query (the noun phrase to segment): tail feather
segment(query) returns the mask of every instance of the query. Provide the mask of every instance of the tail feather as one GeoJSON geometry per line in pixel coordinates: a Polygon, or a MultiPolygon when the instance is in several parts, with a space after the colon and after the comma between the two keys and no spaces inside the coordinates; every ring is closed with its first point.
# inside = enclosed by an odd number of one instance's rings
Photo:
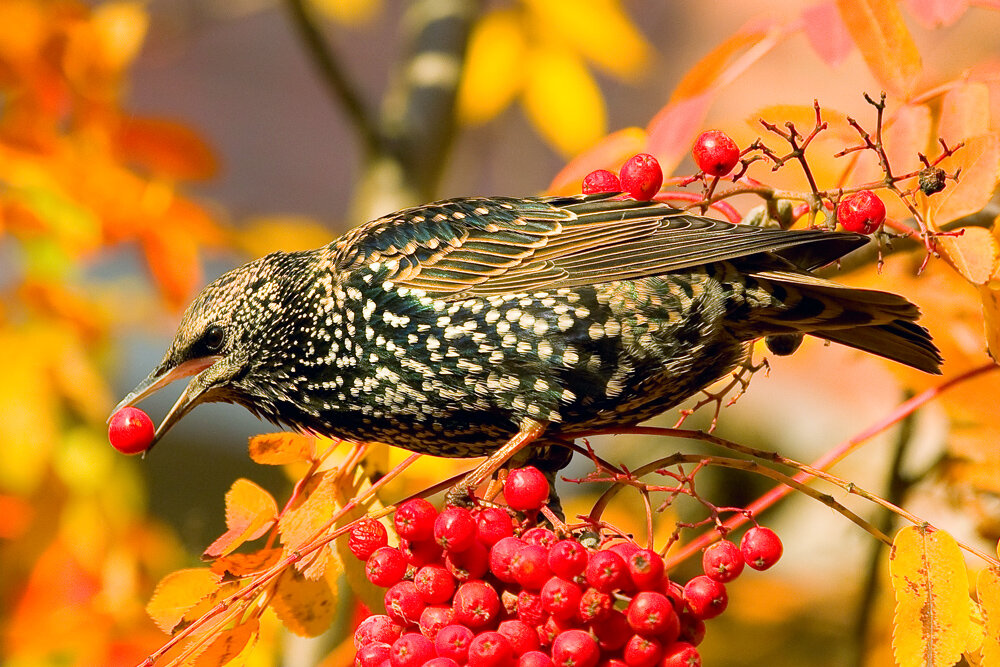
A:
{"type": "Polygon", "coordinates": [[[928,331],[915,323],[903,320],[898,320],[889,324],[842,329],[810,332],[814,336],[877,355],[932,374],[941,374],[940,367],[943,360],[928,331]]]}

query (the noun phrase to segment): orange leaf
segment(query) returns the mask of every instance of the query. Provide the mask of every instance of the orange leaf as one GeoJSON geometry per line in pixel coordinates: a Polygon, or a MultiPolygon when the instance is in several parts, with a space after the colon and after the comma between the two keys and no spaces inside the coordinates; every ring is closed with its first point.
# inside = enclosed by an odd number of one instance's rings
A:
{"type": "MultiPolygon", "coordinates": [[[[279,520],[279,528],[285,555],[301,550],[320,534],[339,507],[337,500],[337,485],[341,481],[337,470],[322,473],[313,477],[302,494],[305,498],[296,505],[284,512],[279,520]]],[[[297,563],[296,567],[301,570],[307,570],[312,579],[321,575],[331,552],[327,547],[317,551],[310,557],[305,558],[297,563]]]]}
{"type": "Polygon", "coordinates": [[[802,11],[803,30],[812,48],[827,65],[834,66],[840,64],[854,48],[854,44],[838,12],[834,2],[823,2],[802,11]]]}
{"type": "Polygon", "coordinates": [[[896,608],[893,626],[893,650],[897,663],[903,667],[933,665],[952,665],[960,659],[971,632],[972,603],[968,593],[968,579],[963,556],[954,538],[942,531],[933,531],[923,527],[910,526],[899,531],[894,539],[889,566],[892,583],[896,598],[896,608]]]}
{"type": "Polygon", "coordinates": [[[873,75],[884,89],[895,96],[905,99],[909,97],[922,72],[922,65],[920,55],[895,0],[836,0],[841,16],[873,75]]]}
{"type": "Polygon", "coordinates": [[[977,595],[984,619],[985,631],[985,636],[982,648],[982,658],[985,665],[1000,665],[1000,572],[992,568],[988,568],[981,571],[977,580],[977,595]]]}
{"type": "Polygon", "coordinates": [[[212,572],[221,577],[223,581],[246,577],[263,571],[277,563],[281,555],[281,548],[272,548],[268,549],[262,549],[252,553],[235,553],[215,559],[210,568],[212,572]]]}
{"type": "Polygon", "coordinates": [[[250,480],[241,478],[236,480],[226,495],[226,523],[229,530],[207,548],[202,557],[212,559],[226,555],[237,548],[246,541],[256,539],[265,533],[274,523],[278,510],[276,502],[270,493],[250,480]]]}
{"type": "Polygon", "coordinates": [[[147,262],[154,279],[167,303],[171,308],[178,310],[185,306],[194,289],[203,281],[196,242],[187,234],[177,233],[162,227],[153,227],[148,229],[142,240],[147,262]]]}
{"type": "Polygon", "coordinates": [[[981,82],[970,81],[956,85],[947,92],[943,98],[938,128],[938,136],[945,140],[950,146],[955,146],[960,142],[972,137],[990,133],[990,87],[981,82]]]}
{"type": "Polygon", "coordinates": [[[287,432],[263,434],[252,437],[249,442],[249,456],[257,463],[267,465],[284,465],[297,462],[314,460],[316,455],[316,445],[314,437],[287,432]]]}
{"type": "Polygon", "coordinates": [[[114,137],[116,150],[121,160],[139,165],[156,175],[179,180],[207,180],[213,178],[218,170],[218,161],[209,145],[198,133],[189,127],[171,120],[155,118],[123,118],[114,137]]]}
{"type": "Polygon", "coordinates": [[[981,210],[985,207],[991,198],[1000,168],[1000,142],[995,134],[986,134],[970,138],[956,154],[944,160],[939,166],[950,174],[960,167],[961,171],[958,183],[949,182],[943,191],[930,197],[929,202],[934,221],[940,225],[981,210]]]}
{"type": "Polygon", "coordinates": [[[257,618],[253,617],[246,622],[220,632],[197,657],[194,663],[194,667],[221,667],[234,661],[246,652],[256,641],[259,631],[259,622],[257,618]]]}
{"type": "Polygon", "coordinates": [[[217,590],[220,580],[219,576],[204,568],[193,568],[175,571],[164,577],[158,584],[146,608],[147,612],[153,620],[164,632],[171,633],[184,617],[185,614],[207,596],[217,590]]]}
{"type": "Polygon", "coordinates": [[[583,178],[592,171],[602,168],[617,172],[626,159],[637,153],[645,151],[646,135],[642,128],[631,127],[609,134],[592,147],[572,159],[554,178],[548,187],[547,193],[554,195],[570,195],[581,191],[583,178]]]}
{"type": "Polygon", "coordinates": [[[980,227],[968,227],[960,230],[961,236],[939,236],[937,240],[944,259],[964,278],[975,285],[983,285],[989,281],[1000,260],[1000,246],[990,230],[980,227]]]}
{"type": "Polygon", "coordinates": [[[679,164],[690,151],[695,138],[703,127],[704,120],[712,101],[713,92],[669,103],[658,112],[647,127],[648,138],[647,143],[647,151],[656,156],[665,175],[673,174],[679,164]]]}
{"type": "Polygon", "coordinates": [[[300,636],[315,637],[328,629],[336,612],[336,595],[325,579],[310,579],[294,568],[286,568],[278,579],[271,603],[271,607],[288,630],[300,636]]]}

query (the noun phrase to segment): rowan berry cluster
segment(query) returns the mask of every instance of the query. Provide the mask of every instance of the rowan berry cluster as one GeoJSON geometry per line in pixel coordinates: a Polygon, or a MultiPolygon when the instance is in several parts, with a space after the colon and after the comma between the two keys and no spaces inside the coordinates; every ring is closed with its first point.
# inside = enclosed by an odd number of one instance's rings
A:
{"type": "Polygon", "coordinates": [[[702,663],[696,647],[706,634],[704,621],[723,613],[728,601],[724,584],[739,575],[745,564],[763,570],[781,557],[780,540],[767,528],[750,529],[739,546],[724,540],[705,550],[705,573],[682,586],[667,576],[661,554],[621,538],[610,538],[587,529],[555,531],[536,522],[550,491],[544,475],[532,466],[511,471],[503,488],[507,507],[483,504],[470,509],[450,505],[439,511],[423,498],[401,504],[392,518],[400,546],[388,546],[389,532],[376,520],[360,521],[350,533],[349,546],[354,556],[365,560],[368,579],[385,590],[385,613],[367,617],[355,631],[356,667],[597,667],[695,667],[702,663]]]}

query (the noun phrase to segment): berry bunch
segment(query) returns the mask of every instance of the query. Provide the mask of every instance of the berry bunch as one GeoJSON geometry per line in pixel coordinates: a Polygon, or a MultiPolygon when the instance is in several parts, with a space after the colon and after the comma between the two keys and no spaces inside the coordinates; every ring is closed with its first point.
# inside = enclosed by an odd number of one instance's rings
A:
{"type": "Polygon", "coordinates": [[[356,667],[597,667],[692,667],[702,664],[696,647],[705,634],[704,621],[720,614],[728,604],[724,583],[738,576],[745,564],[761,570],[773,564],[782,552],[776,534],[763,527],[749,530],[740,547],[723,540],[705,551],[705,575],[696,577],[683,586],[667,577],[661,555],[621,538],[612,539],[587,530],[561,530],[561,535],[534,522],[548,497],[549,485],[543,474],[531,466],[511,471],[503,488],[507,507],[481,506],[473,509],[451,506],[439,511],[423,498],[407,501],[397,509],[393,522],[400,539],[399,547],[388,547],[388,535],[382,524],[372,520],[360,521],[351,532],[348,545],[355,556],[365,560],[368,580],[385,589],[385,613],[367,617],[355,631],[356,667]]]}
{"type": "Polygon", "coordinates": [[[630,157],[623,165],[617,175],[605,169],[599,169],[590,173],[582,180],[582,193],[591,194],[606,192],[624,192],[639,201],[649,201],[658,193],[663,182],[662,170],[656,158],[649,154],[641,153],[630,157]]]}

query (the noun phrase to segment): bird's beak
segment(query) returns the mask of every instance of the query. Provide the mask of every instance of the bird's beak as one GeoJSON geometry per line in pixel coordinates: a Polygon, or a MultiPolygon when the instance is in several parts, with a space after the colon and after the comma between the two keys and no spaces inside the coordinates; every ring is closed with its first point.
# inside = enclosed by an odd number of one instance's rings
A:
{"type": "Polygon", "coordinates": [[[112,415],[122,408],[134,405],[153,393],[176,380],[187,377],[194,376],[163,420],[156,429],[149,449],[178,421],[200,402],[205,393],[212,387],[206,380],[207,370],[222,357],[215,355],[187,361],[175,366],[170,366],[164,363],[155,369],[113,409],[112,415]]]}

